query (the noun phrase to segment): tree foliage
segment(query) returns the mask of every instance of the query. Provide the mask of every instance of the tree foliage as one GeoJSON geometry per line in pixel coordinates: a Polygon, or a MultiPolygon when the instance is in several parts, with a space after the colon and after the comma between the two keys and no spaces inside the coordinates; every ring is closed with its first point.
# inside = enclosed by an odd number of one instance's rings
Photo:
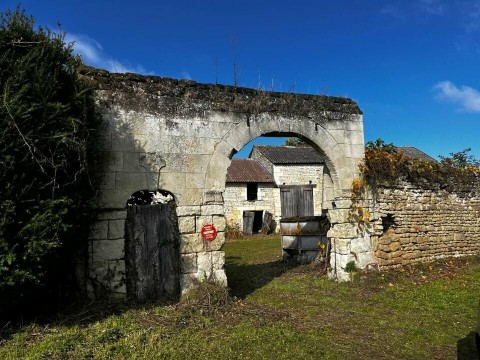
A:
{"type": "Polygon", "coordinates": [[[77,78],[77,68],[81,63],[80,59],[72,55],[72,46],[64,43],[64,36],[42,27],[35,27],[34,19],[25,15],[24,10],[18,9],[0,14],[0,234],[0,305],[5,308],[7,300],[17,303],[22,298],[41,288],[53,292],[53,285],[57,289],[62,276],[71,273],[74,260],[72,253],[84,236],[93,193],[88,174],[91,134],[96,122],[95,118],[92,93],[77,78]]]}
{"type": "Polygon", "coordinates": [[[303,140],[299,138],[295,137],[289,137],[289,139],[288,137],[284,143],[284,146],[289,146],[302,147],[306,147],[311,146],[303,140]]]}
{"type": "Polygon", "coordinates": [[[480,163],[476,158],[468,153],[472,150],[470,148],[456,153],[451,153],[449,157],[440,156],[441,162],[428,161],[411,158],[401,152],[392,144],[387,144],[383,140],[379,139],[374,142],[367,142],[365,149],[365,163],[359,167],[367,184],[374,190],[380,185],[387,186],[392,186],[402,180],[406,180],[422,188],[433,189],[445,189],[449,191],[455,191],[463,193],[475,190],[478,185],[480,172],[478,166],[480,163]]]}

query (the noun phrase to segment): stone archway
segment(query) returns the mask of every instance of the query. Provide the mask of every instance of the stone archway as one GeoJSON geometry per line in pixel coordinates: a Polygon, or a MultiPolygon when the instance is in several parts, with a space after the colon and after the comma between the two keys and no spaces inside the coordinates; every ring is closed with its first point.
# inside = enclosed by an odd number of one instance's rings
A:
{"type": "Polygon", "coordinates": [[[256,137],[264,135],[291,136],[298,136],[304,139],[325,157],[326,164],[330,172],[334,190],[332,205],[327,214],[332,224],[332,228],[328,235],[332,242],[331,271],[330,276],[335,279],[343,281],[348,279],[348,275],[344,270],[347,262],[354,261],[362,268],[372,261],[369,239],[358,233],[356,228],[348,219],[351,203],[351,183],[358,175],[358,165],[363,157],[363,124],[361,119],[348,119],[352,122],[344,122],[342,126],[348,126],[348,132],[355,132],[358,139],[362,140],[361,144],[350,143],[348,138],[341,138],[340,133],[346,129],[327,130],[328,126],[309,119],[287,119],[263,114],[259,119],[240,122],[227,133],[222,140],[218,142],[213,153],[206,171],[206,188],[211,192],[222,194],[225,188],[225,179],[232,155],[256,137]],[[332,132],[337,135],[337,139],[332,136],[332,132]]]}
{"type": "Polygon", "coordinates": [[[295,135],[306,139],[324,155],[331,174],[334,191],[330,220],[333,225],[328,235],[332,240],[332,277],[342,280],[349,279],[343,269],[348,261],[355,260],[361,268],[371,261],[370,242],[357,232],[355,226],[347,221],[349,212],[352,180],[358,175],[358,165],[363,159],[364,144],[362,112],[354,101],[344,98],[268,92],[220,85],[206,85],[193,82],[130,74],[113,74],[88,67],[80,74],[95,87],[99,106],[106,124],[103,134],[103,154],[108,163],[104,173],[104,180],[99,189],[99,217],[91,232],[87,275],[91,281],[107,283],[113,279],[121,284],[124,264],[124,229],[120,226],[126,218],[125,201],[133,192],[151,187],[169,189],[178,201],[177,207],[181,260],[181,286],[184,291],[200,280],[211,279],[225,284],[223,243],[225,224],[223,197],[226,172],[233,154],[251,140],[262,135],[295,135]],[[203,242],[200,232],[204,224],[213,224],[218,231],[215,241],[203,242]]]}

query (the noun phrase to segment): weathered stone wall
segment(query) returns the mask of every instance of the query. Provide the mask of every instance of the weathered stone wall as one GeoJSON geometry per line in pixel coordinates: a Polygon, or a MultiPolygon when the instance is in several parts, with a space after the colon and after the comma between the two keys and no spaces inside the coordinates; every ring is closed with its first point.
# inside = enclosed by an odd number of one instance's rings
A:
{"type": "MultiPolygon", "coordinates": [[[[353,225],[349,223],[342,210],[350,207],[351,181],[358,176],[358,164],[363,158],[364,141],[362,113],[355,102],[346,98],[265,92],[228,86],[199,84],[192,81],[183,81],[131,74],[114,74],[86,67],[79,74],[95,89],[98,102],[105,124],[102,134],[103,152],[98,154],[106,161],[103,184],[98,190],[99,217],[91,232],[88,263],[90,290],[95,293],[100,287],[124,295],[124,227],[126,200],[136,191],[146,189],[162,189],[170,191],[175,197],[179,225],[182,274],[181,279],[182,290],[186,290],[198,280],[211,279],[226,283],[222,246],[224,242],[225,216],[224,203],[225,179],[231,156],[254,138],[262,135],[299,136],[309,141],[324,157],[331,175],[332,195],[337,205],[329,212],[333,219],[330,236],[346,242],[357,236],[353,225]],[[211,242],[202,241],[200,230],[205,223],[213,223],[218,231],[217,238],[211,242]]],[[[347,274],[339,266],[336,272],[339,279],[348,279],[347,274]]],[[[338,253],[338,258],[346,258],[345,254],[338,253]]]]}
{"type": "Polygon", "coordinates": [[[380,267],[394,266],[418,262],[424,262],[445,257],[467,255],[480,253],[480,193],[479,188],[470,194],[464,193],[449,193],[444,190],[436,191],[419,189],[411,184],[406,183],[394,188],[379,188],[375,206],[372,210],[372,229],[371,242],[380,267]]]}
{"type": "Polygon", "coordinates": [[[247,187],[246,183],[227,183],[225,189],[224,196],[226,222],[232,226],[238,226],[240,230],[243,229],[243,211],[267,211],[273,214],[278,213],[275,202],[276,194],[278,191],[274,184],[258,183],[258,199],[254,201],[250,200],[247,200],[247,187]]]}

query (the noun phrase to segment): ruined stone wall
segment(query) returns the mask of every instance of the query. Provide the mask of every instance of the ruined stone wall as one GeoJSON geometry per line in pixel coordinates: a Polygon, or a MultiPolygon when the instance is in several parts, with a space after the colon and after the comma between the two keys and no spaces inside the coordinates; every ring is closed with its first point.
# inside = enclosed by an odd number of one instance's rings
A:
{"type": "Polygon", "coordinates": [[[437,191],[419,189],[411,184],[406,183],[394,188],[380,188],[372,214],[372,230],[371,241],[379,267],[385,267],[418,262],[424,262],[450,256],[458,256],[476,254],[480,254],[480,192],[478,187],[473,193],[449,193],[443,190],[437,191]]]}
{"type": "MultiPolygon", "coordinates": [[[[181,257],[181,287],[184,292],[199,280],[211,279],[226,284],[222,246],[224,242],[225,216],[224,201],[225,179],[232,155],[253,139],[261,135],[298,136],[309,140],[324,156],[331,175],[332,196],[338,206],[331,211],[332,225],[330,236],[347,243],[357,236],[353,225],[348,222],[343,210],[349,208],[352,179],[358,176],[358,164],[363,158],[364,145],[362,112],[354,101],[346,98],[267,92],[229,86],[200,84],[194,82],[131,74],[113,74],[93,68],[83,68],[79,74],[96,92],[97,104],[104,121],[101,137],[103,151],[98,154],[106,163],[103,175],[103,183],[98,190],[98,203],[99,217],[91,230],[88,261],[88,281],[92,294],[102,287],[121,296],[125,295],[124,229],[126,202],[132,194],[140,190],[167,190],[174,195],[177,208],[181,257]],[[213,223],[218,231],[217,238],[210,243],[201,238],[200,230],[205,223],[213,223]]],[[[348,279],[348,274],[338,267],[339,279],[348,279]]],[[[349,256],[338,252],[343,264],[349,256]]]]}

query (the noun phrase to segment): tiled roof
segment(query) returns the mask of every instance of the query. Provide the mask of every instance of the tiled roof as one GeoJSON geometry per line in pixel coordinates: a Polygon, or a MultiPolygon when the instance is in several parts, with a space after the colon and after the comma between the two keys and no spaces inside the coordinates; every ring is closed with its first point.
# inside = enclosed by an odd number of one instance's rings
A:
{"type": "Polygon", "coordinates": [[[413,159],[421,160],[426,161],[436,162],[436,160],[430,156],[418,149],[414,147],[397,147],[397,151],[398,151],[404,154],[404,155],[413,159]]]}
{"type": "Polygon", "coordinates": [[[233,159],[229,168],[227,172],[226,182],[234,183],[243,182],[273,183],[274,183],[274,179],[271,174],[262,167],[259,163],[252,159],[233,159]]]}
{"type": "Polygon", "coordinates": [[[268,160],[274,164],[317,164],[324,163],[324,158],[314,149],[310,147],[303,147],[281,146],[260,146],[256,145],[253,147],[259,150],[268,160]]]}

